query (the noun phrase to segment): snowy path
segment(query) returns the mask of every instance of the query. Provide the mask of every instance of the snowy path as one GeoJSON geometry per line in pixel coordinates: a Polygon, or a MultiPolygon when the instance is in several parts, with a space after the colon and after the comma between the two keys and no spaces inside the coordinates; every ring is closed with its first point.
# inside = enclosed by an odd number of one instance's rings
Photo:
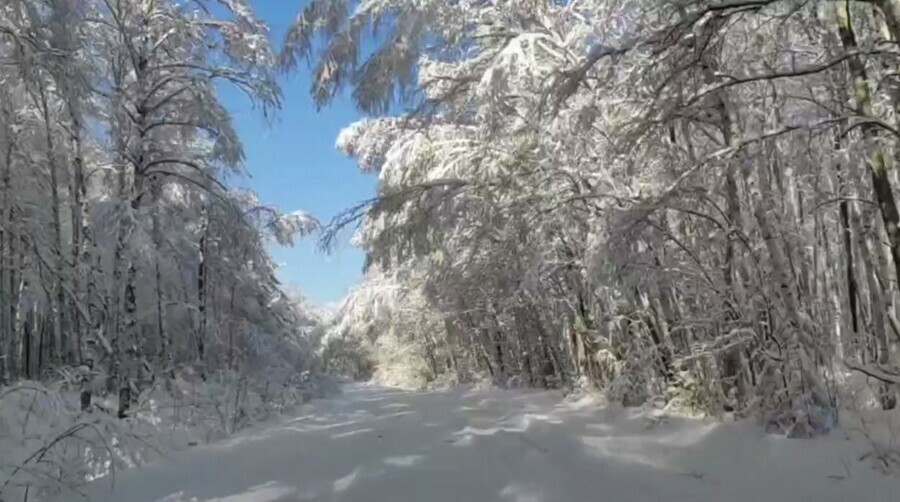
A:
{"type": "Polygon", "coordinates": [[[668,501],[812,501],[895,502],[900,500],[900,478],[881,475],[857,459],[865,446],[845,440],[839,432],[826,440],[806,441],[766,437],[749,425],[717,425],[710,422],[671,419],[655,423],[633,411],[600,409],[595,405],[562,404],[557,394],[458,390],[430,393],[411,393],[353,384],[338,398],[308,404],[299,417],[213,445],[195,448],[157,466],[118,474],[113,492],[107,479],[87,487],[90,500],[134,502],[277,502],[302,501],[468,502],[489,501],[536,502],[590,501],[633,502],[668,501]]]}

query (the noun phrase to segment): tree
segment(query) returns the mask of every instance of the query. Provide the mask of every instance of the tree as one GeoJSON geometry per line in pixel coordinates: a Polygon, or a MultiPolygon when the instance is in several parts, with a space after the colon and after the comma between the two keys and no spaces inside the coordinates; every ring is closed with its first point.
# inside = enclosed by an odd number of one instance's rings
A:
{"type": "MultiPolygon", "coordinates": [[[[75,367],[119,396],[119,416],[127,416],[130,402],[159,376],[171,381],[185,364],[199,364],[200,373],[216,367],[209,359],[230,361],[226,368],[237,370],[247,349],[245,334],[252,331],[274,337],[297,338],[300,321],[280,289],[263,243],[272,237],[287,245],[296,236],[316,231],[316,221],[303,213],[285,215],[258,202],[254,195],[229,189],[229,177],[243,173],[243,152],[229,114],[218,98],[217,84],[235,85],[267,115],[280,105],[280,91],[275,79],[276,61],[265,26],[242,0],[179,2],[17,0],[0,8],[0,79],[3,83],[3,118],[0,127],[0,229],[2,233],[0,359],[3,379],[43,378],[75,367]]],[[[91,407],[91,387],[84,381],[83,407],[91,407]]]]}
{"type": "Polygon", "coordinates": [[[313,60],[313,98],[323,105],[348,86],[361,110],[380,115],[347,127],[337,145],[380,179],[378,196],[334,220],[329,236],[354,223],[370,262],[404,285],[425,284],[427,304],[448,322],[428,335],[450,343],[457,365],[465,359],[482,373],[518,377],[538,386],[575,381],[610,387],[624,401],[635,403],[656,395],[718,413],[729,411],[760,416],[772,427],[800,436],[825,431],[836,418],[835,378],[847,365],[881,381],[881,405],[894,407],[897,341],[895,261],[893,239],[895,193],[889,173],[897,146],[894,82],[896,2],[679,1],[640,4],[602,0],[571,2],[518,1],[498,3],[322,0],[308,4],[287,36],[281,63],[290,69],[303,57],[313,60]],[[406,113],[390,116],[391,102],[409,106],[406,113]],[[372,29],[376,49],[362,51],[372,29]],[[865,217],[879,210],[881,224],[865,217]],[[876,90],[868,81],[892,83],[876,90]]]}

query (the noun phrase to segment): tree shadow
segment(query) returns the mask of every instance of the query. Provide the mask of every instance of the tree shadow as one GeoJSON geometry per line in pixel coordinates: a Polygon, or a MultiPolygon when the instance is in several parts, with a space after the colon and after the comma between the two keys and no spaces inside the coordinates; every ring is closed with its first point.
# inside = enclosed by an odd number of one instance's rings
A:
{"type": "Polygon", "coordinates": [[[900,487],[871,477],[872,471],[850,466],[839,481],[825,459],[830,453],[848,451],[838,438],[803,442],[763,436],[757,427],[746,424],[727,425],[709,421],[659,417],[639,411],[588,403],[562,403],[559,393],[456,390],[412,393],[353,385],[338,399],[310,404],[301,416],[271,428],[217,445],[189,451],[170,462],[121,474],[112,493],[106,480],[92,485],[88,491],[98,502],[115,500],[185,502],[230,501],[262,502],[311,501],[429,501],[433,502],[488,501],[544,502],[594,500],[630,502],[797,500],[796,493],[811,494],[802,500],[832,501],[847,500],[852,493],[854,502],[895,500],[900,487]],[[801,481],[816,487],[798,491],[792,483],[801,481]],[[802,465],[811,458],[822,465],[802,465]],[[897,492],[885,493],[893,485],[897,492]]]}

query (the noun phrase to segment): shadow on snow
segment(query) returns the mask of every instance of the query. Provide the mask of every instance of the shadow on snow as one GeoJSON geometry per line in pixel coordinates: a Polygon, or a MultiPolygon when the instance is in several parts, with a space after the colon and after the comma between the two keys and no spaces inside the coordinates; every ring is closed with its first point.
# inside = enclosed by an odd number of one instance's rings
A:
{"type": "Polygon", "coordinates": [[[91,484],[88,495],[99,501],[113,500],[183,502],[390,501],[484,501],[547,502],[583,500],[626,502],[667,501],[835,500],[887,501],[900,492],[900,483],[888,487],[870,467],[856,461],[860,454],[838,435],[815,441],[799,441],[767,436],[751,425],[673,418],[654,419],[643,412],[585,402],[566,403],[554,392],[448,391],[413,393],[352,384],[340,398],[306,405],[304,414],[270,428],[181,454],[171,462],[120,474],[111,492],[111,479],[91,484]]]}

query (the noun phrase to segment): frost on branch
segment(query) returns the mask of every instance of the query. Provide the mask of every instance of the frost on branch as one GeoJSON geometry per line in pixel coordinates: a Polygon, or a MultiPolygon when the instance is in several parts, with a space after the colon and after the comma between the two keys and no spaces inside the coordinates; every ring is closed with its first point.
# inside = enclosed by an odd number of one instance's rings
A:
{"type": "Polygon", "coordinates": [[[386,154],[394,138],[402,132],[397,129],[402,126],[397,119],[385,118],[383,119],[365,119],[357,122],[343,129],[340,133],[336,142],[336,148],[345,154],[356,159],[361,169],[366,172],[380,172],[386,160],[386,154]]]}
{"type": "Polygon", "coordinates": [[[317,219],[310,214],[300,211],[295,211],[285,215],[280,215],[273,217],[270,227],[275,238],[279,244],[286,245],[292,245],[296,237],[304,237],[318,230],[320,225],[317,219]]]}
{"type": "Polygon", "coordinates": [[[231,188],[232,176],[244,174],[244,151],[220,90],[228,87],[243,94],[266,114],[281,104],[274,55],[266,24],[255,16],[247,0],[68,1],[8,0],[0,9],[0,174],[0,450],[0,500],[46,499],[62,491],[65,500],[82,481],[149,460],[153,449],[169,450],[192,441],[216,439],[310,398],[309,378],[301,383],[299,374],[317,375],[313,324],[304,307],[285,297],[266,247],[272,235],[285,244],[316,229],[314,218],[302,213],[284,215],[258,201],[255,195],[231,188]]]}
{"type": "MultiPolygon", "coordinates": [[[[691,407],[713,414],[753,417],[792,437],[827,433],[847,403],[847,390],[839,385],[848,364],[858,372],[897,366],[896,278],[900,256],[895,180],[887,174],[897,149],[896,75],[887,69],[898,63],[897,52],[882,48],[883,39],[900,37],[900,21],[886,3],[834,5],[788,2],[613,2],[593,0],[570,2],[317,2],[294,31],[308,44],[291,54],[311,57],[318,71],[314,96],[329,98],[344,87],[352,89],[362,110],[378,112],[416,75],[416,92],[400,93],[410,113],[369,118],[344,130],[337,144],[367,172],[379,173],[378,197],[343,220],[361,223],[357,235],[372,267],[410,291],[422,292],[415,306],[439,321],[416,338],[425,360],[441,374],[467,378],[475,374],[537,385],[602,387],[629,404],[648,402],[691,407]],[[385,36],[369,55],[355,49],[378,21],[385,36]]],[[[897,384],[875,378],[869,388],[873,403],[888,410],[897,405],[897,384]]],[[[392,316],[382,332],[406,322],[392,316]]]]}

